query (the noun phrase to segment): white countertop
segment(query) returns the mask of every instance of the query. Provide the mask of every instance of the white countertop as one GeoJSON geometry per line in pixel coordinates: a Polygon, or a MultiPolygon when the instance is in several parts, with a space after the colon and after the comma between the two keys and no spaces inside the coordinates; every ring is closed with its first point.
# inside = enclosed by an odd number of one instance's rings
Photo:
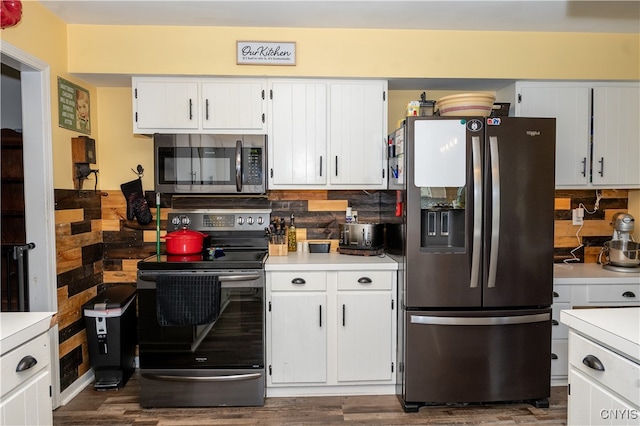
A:
{"type": "Polygon", "coordinates": [[[56,312],[5,312],[0,314],[0,346],[1,354],[4,354],[14,349],[22,344],[47,331],[52,325],[52,317],[56,312]]]}
{"type": "Polygon", "coordinates": [[[610,271],[603,268],[602,265],[593,263],[560,263],[554,265],[554,284],[640,284],[640,271],[636,273],[610,271]]]}
{"type": "Polygon", "coordinates": [[[309,271],[318,270],[359,270],[363,269],[372,270],[397,270],[398,266],[397,262],[387,255],[375,256],[367,256],[347,255],[334,252],[330,253],[291,252],[286,256],[269,256],[264,267],[266,271],[280,271],[303,270],[309,271]]]}
{"type": "Polygon", "coordinates": [[[640,308],[625,307],[622,308],[578,309],[561,311],[560,321],[577,332],[589,338],[598,342],[623,356],[640,364],[640,308]]]}

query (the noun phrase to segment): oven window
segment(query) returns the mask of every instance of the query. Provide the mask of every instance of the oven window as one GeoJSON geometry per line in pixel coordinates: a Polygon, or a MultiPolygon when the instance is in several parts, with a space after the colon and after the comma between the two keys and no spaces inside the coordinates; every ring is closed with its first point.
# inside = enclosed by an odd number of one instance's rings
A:
{"type": "Polygon", "coordinates": [[[155,290],[139,290],[139,305],[140,327],[139,331],[140,351],[140,366],[147,369],[165,368],[169,365],[173,368],[264,368],[264,299],[263,288],[252,287],[244,288],[226,288],[222,287],[221,312],[217,320],[211,326],[171,327],[161,327],[156,320],[155,290]]]}

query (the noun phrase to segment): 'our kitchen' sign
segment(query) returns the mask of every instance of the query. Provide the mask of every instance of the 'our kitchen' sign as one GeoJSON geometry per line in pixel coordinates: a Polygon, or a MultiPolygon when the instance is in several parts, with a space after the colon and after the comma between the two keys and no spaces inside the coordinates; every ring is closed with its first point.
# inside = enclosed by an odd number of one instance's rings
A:
{"type": "Polygon", "coordinates": [[[268,42],[246,41],[237,41],[237,64],[242,65],[252,64],[259,65],[296,65],[296,47],[295,42],[268,42]]]}

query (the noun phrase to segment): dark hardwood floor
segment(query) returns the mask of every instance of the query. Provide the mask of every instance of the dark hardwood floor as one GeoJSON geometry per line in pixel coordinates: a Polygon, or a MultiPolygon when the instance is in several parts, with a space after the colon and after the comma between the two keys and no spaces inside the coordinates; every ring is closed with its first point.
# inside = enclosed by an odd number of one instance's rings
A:
{"type": "Polygon", "coordinates": [[[140,425],[299,425],[322,425],[345,424],[372,425],[408,425],[412,424],[429,425],[562,425],[566,424],[567,399],[565,386],[551,388],[550,409],[540,409],[523,403],[432,407],[422,407],[418,413],[404,413],[395,395],[370,396],[267,398],[264,407],[167,408],[141,409],[138,398],[139,384],[136,372],[123,389],[116,391],[95,391],[92,385],[86,388],[68,404],[54,411],[54,425],[140,425]]]}

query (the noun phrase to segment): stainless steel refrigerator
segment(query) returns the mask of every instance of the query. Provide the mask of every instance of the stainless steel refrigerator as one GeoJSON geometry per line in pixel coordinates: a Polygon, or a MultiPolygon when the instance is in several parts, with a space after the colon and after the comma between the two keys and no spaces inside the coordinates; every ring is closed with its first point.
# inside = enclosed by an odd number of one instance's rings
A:
{"type": "Polygon", "coordinates": [[[388,226],[387,247],[400,261],[399,360],[398,395],[406,411],[415,411],[425,404],[472,403],[525,400],[539,406],[547,406],[550,390],[552,282],[553,278],[554,177],[555,163],[555,119],[501,117],[489,118],[409,117],[403,126],[389,136],[390,189],[396,189],[398,225],[388,226]]]}

